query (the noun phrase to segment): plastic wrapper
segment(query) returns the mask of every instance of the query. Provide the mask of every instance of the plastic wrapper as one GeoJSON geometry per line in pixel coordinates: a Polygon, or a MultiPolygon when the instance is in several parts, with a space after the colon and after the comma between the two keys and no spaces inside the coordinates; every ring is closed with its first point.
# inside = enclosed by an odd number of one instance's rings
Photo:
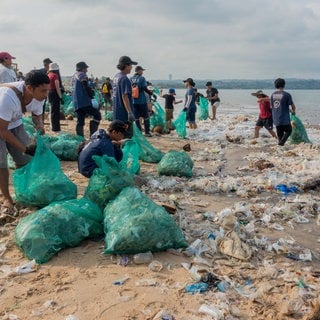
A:
{"type": "Polygon", "coordinates": [[[102,210],[109,201],[114,199],[120,192],[125,187],[134,185],[134,176],[127,169],[122,167],[115,159],[105,155],[101,157],[99,156],[93,156],[93,158],[96,163],[98,167],[94,171],[90,179],[84,195],[87,198],[97,203],[102,210]]]}
{"type": "Polygon", "coordinates": [[[59,251],[64,248],[78,246],[80,242],[86,238],[93,238],[103,235],[103,226],[101,222],[103,218],[101,210],[96,204],[85,198],[81,198],[53,203],[21,219],[15,230],[14,237],[15,242],[27,258],[31,259],[35,259],[37,263],[45,263],[59,251]]]}
{"type": "Polygon", "coordinates": [[[166,153],[158,164],[158,171],[159,175],[176,176],[182,177],[183,176],[188,177],[192,177],[193,173],[192,171],[193,167],[193,162],[189,155],[185,152],[184,151],[180,152],[175,150],[171,150],[167,153],[166,153]]]}
{"type": "Polygon", "coordinates": [[[16,201],[24,205],[29,206],[43,207],[55,201],[59,201],[77,198],[77,187],[63,172],[61,168],[59,159],[54,154],[45,144],[42,138],[38,135],[37,140],[37,146],[35,154],[31,161],[26,165],[14,171],[13,176],[13,182],[16,201]]]}
{"type": "Polygon", "coordinates": [[[110,254],[132,254],[150,251],[152,252],[165,250],[171,248],[177,249],[188,247],[181,230],[171,216],[166,212],[164,208],[156,204],[150,199],[136,188],[132,187],[127,187],[112,201],[105,207],[104,211],[105,253],[110,254]]]}

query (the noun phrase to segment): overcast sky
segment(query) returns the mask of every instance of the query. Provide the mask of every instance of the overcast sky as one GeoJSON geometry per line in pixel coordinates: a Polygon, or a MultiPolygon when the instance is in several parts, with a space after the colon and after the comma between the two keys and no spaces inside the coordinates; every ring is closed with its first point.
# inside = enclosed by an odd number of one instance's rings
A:
{"type": "Polygon", "coordinates": [[[175,80],[190,77],[197,79],[272,79],[280,76],[286,78],[308,78],[319,79],[320,63],[320,0],[149,0],[1,0],[0,23],[0,51],[6,51],[15,56],[20,70],[25,73],[34,68],[41,68],[43,59],[48,57],[59,64],[62,75],[73,75],[77,61],[85,61],[89,66],[88,73],[98,77],[105,76],[113,77],[117,71],[116,66],[120,56],[128,55],[146,69],[145,73],[146,79],[168,79],[170,73],[175,80]]]}

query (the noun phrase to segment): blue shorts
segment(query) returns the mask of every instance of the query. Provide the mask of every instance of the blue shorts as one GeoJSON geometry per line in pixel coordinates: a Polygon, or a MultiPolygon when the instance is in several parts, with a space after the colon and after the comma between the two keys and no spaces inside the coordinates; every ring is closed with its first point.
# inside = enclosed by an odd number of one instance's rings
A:
{"type": "Polygon", "coordinates": [[[186,113],[186,119],[189,123],[194,124],[195,124],[196,120],[196,117],[195,117],[197,109],[195,108],[189,108],[186,113]]]}

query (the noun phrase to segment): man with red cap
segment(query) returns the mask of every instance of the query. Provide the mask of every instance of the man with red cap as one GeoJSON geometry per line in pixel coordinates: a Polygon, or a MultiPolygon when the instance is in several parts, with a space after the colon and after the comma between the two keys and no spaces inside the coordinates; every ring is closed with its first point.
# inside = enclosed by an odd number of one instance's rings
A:
{"type": "Polygon", "coordinates": [[[13,82],[17,81],[17,76],[15,72],[12,68],[12,59],[16,59],[7,52],[0,52],[0,83],[6,83],[13,82]]]}

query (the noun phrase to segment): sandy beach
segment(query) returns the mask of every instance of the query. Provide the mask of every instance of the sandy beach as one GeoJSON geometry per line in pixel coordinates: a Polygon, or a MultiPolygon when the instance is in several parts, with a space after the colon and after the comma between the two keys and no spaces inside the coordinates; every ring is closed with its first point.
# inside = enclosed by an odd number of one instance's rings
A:
{"type": "MultiPolygon", "coordinates": [[[[190,248],[183,250],[170,250],[153,253],[153,263],[135,264],[131,255],[125,257],[104,254],[104,239],[94,241],[86,240],[78,247],[64,249],[46,263],[34,266],[31,273],[19,273],[16,268],[29,262],[15,245],[13,235],[16,226],[21,218],[35,210],[19,206],[15,217],[0,213],[0,319],[46,319],[50,320],[67,319],[91,320],[100,319],[174,319],[178,320],[209,319],[296,319],[313,320],[320,319],[320,198],[319,194],[320,176],[320,128],[315,126],[306,129],[312,144],[286,145],[282,148],[262,128],[259,139],[252,140],[255,116],[218,116],[218,121],[207,120],[200,123],[195,133],[188,131],[187,139],[180,139],[175,132],[164,135],[156,135],[147,139],[152,145],[164,152],[171,150],[182,151],[185,144],[189,143],[191,148],[189,154],[194,163],[193,178],[164,177],[158,175],[157,164],[141,162],[140,176],[147,182],[139,188],[155,202],[168,204],[176,210],[170,213],[181,229],[190,248]],[[228,284],[219,290],[216,283],[203,293],[190,294],[185,291],[186,286],[198,282],[201,277],[208,279],[208,274],[228,284]],[[297,185],[298,191],[285,194],[276,188],[282,184],[288,187],[297,185]]],[[[63,172],[78,186],[78,197],[83,196],[89,180],[78,173],[76,161],[61,161],[63,172]]],[[[62,120],[62,131],[74,133],[75,120],[62,120]]],[[[108,123],[104,119],[100,127],[106,128],[108,123]]],[[[45,130],[50,134],[48,119],[45,130]]]]}

